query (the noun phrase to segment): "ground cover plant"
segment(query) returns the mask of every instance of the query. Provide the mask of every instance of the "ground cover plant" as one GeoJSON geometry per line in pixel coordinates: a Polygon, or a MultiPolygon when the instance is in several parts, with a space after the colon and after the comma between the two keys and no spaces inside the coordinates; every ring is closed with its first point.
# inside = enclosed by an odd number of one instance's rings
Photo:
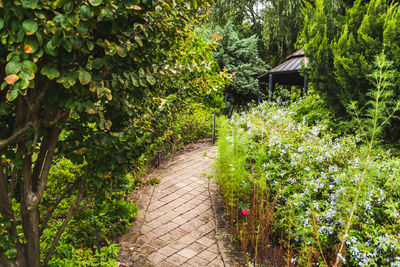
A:
{"type": "Polygon", "coordinates": [[[223,120],[219,130],[218,153],[215,165],[216,171],[215,175],[224,198],[234,237],[238,239],[249,262],[257,264],[270,253],[271,246],[280,246],[285,253],[287,265],[360,266],[400,266],[400,223],[399,219],[400,177],[400,159],[391,155],[389,150],[376,149],[376,141],[383,126],[397,109],[396,104],[389,114],[386,105],[390,98],[390,75],[385,71],[390,66],[382,55],[377,58],[375,73],[371,77],[376,87],[370,94],[369,114],[358,120],[361,128],[368,126],[358,135],[347,135],[339,137],[331,132],[329,111],[317,96],[310,96],[289,106],[265,103],[242,114],[237,114],[229,120],[223,120]],[[320,106],[320,110],[312,115],[312,120],[306,121],[310,116],[298,116],[304,112],[304,106],[320,106]]]}

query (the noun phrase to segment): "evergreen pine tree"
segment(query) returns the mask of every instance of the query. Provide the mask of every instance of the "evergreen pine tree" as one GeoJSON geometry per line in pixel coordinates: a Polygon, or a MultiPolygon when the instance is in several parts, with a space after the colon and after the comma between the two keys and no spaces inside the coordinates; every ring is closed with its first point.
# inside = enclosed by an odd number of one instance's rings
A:
{"type": "Polygon", "coordinates": [[[343,16],[345,13],[345,8],[350,5],[344,1],[324,0],[313,0],[315,1],[304,2],[303,12],[304,14],[304,26],[299,36],[298,45],[304,49],[306,55],[309,59],[308,72],[310,82],[317,93],[332,107],[340,114],[344,111],[344,107],[337,99],[338,89],[339,87],[334,75],[334,69],[332,45],[333,41],[337,34],[340,25],[343,24],[343,16]]]}
{"type": "Polygon", "coordinates": [[[222,31],[223,38],[220,42],[218,50],[214,55],[215,59],[221,68],[226,68],[233,78],[229,84],[225,89],[225,98],[227,102],[227,107],[231,108],[234,106],[248,104],[251,100],[256,99],[258,86],[257,76],[265,72],[267,67],[258,56],[258,52],[257,48],[258,38],[254,35],[248,38],[244,38],[240,39],[231,22],[228,22],[222,31]]]}

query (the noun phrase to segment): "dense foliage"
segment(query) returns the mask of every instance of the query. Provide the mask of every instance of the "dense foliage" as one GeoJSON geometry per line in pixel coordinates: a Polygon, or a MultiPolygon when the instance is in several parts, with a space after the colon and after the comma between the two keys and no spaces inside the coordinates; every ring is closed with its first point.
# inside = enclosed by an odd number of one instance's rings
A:
{"type": "Polygon", "coordinates": [[[258,40],[256,35],[246,38],[239,38],[238,33],[235,31],[233,23],[229,22],[222,31],[222,39],[219,44],[218,50],[214,55],[215,59],[221,68],[225,69],[234,77],[224,89],[225,99],[230,110],[235,106],[244,105],[257,98],[257,77],[267,70],[266,69],[265,65],[257,55],[257,48],[258,40]]]}
{"type": "Polygon", "coordinates": [[[279,246],[287,253],[282,253],[289,264],[297,263],[303,266],[319,264],[326,266],[330,265],[345,264],[349,266],[397,266],[400,262],[399,256],[400,251],[399,234],[400,160],[390,155],[389,151],[381,153],[369,151],[367,147],[362,146],[358,138],[352,136],[337,138],[328,131],[330,122],[329,110],[323,107],[319,98],[311,96],[289,107],[282,107],[278,104],[274,105],[264,104],[241,115],[236,115],[229,121],[223,122],[220,129],[216,165],[216,178],[224,197],[234,234],[240,241],[244,250],[253,252],[253,262],[263,262],[259,259],[271,254],[271,246],[279,246]],[[301,117],[305,107],[320,107],[318,121],[315,116],[301,117]]]}
{"type": "Polygon", "coordinates": [[[296,50],[295,47],[298,33],[301,29],[303,24],[302,0],[276,0],[272,1],[264,0],[237,0],[233,1],[227,0],[221,0],[213,7],[213,11],[210,16],[211,25],[224,27],[227,23],[232,22],[241,38],[246,38],[255,34],[259,39],[258,48],[258,57],[265,61],[268,65],[272,66],[280,62],[296,50]]]}
{"type": "Polygon", "coordinates": [[[297,36],[303,25],[303,16],[302,7],[303,1],[299,0],[276,0],[274,1],[266,1],[263,13],[262,34],[265,47],[265,57],[268,63],[272,66],[277,66],[289,55],[297,50],[295,46],[297,40],[297,36]]]}
{"type": "MultiPolygon", "coordinates": [[[[255,77],[264,73],[272,67],[280,63],[290,54],[296,50],[295,45],[297,41],[297,36],[303,24],[302,5],[300,0],[281,1],[281,0],[270,1],[262,0],[240,0],[236,1],[220,0],[213,8],[207,27],[221,33],[223,37],[222,45],[219,46],[216,58],[221,66],[230,65],[234,65],[234,72],[236,75],[231,85],[226,87],[226,91],[228,107],[242,105],[256,99],[255,90],[257,90],[255,77]],[[230,62],[224,63],[222,59],[230,62]],[[249,51],[245,55],[243,51],[249,51]],[[254,93],[249,94],[253,89],[254,93]]],[[[227,66],[229,72],[232,69],[227,66]]]]}
{"type": "MultiPolygon", "coordinates": [[[[304,10],[305,14],[304,27],[299,43],[304,48],[306,55],[310,58],[309,77],[314,89],[332,106],[336,107],[336,114],[341,115],[349,114],[349,102],[357,101],[361,110],[366,107],[368,93],[373,85],[367,77],[372,73],[374,58],[383,51],[389,60],[394,62],[395,69],[394,78],[395,82],[393,85],[395,89],[393,99],[399,99],[399,88],[398,78],[400,74],[399,63],[399,41],[400,31],[398,25],[400,17],[400,8],[396,1],[375,0],[371,1],[358,1],[347,3],[343,1],[340,5],[336,5],[336,1],[323,1],[317,0],[312,3],[306,3],[304,10]],[[345,6],[349,7],[346,12],[345,6]]],[[[398,131],[398,121],[390,131],[392,135],[398,131]]],[[[399,135],[395,134],[396,140],[399,135]]]]}
{"type": "MultiPolygon", "coordinates": [[[[93,201],[93,196],[88,192],[81,202],[81,208],[77,211],[63,234],[62,234],[49,265],[59,266],[63,264],[73,266],[78,266],[113,265],[118,258],[118,246],[109,242],[124,233],[132,218],[137,214],[138,210],[135,204],[131,202],[127,197],[132,187],[132,182],[127,177],[119,179],[120,185],[111,193],[107,194],[101,202],[97,203],[93,201]],[[101,248],[100,254],[97,250],[97,240],[100,244],[101,248]]],[[[58,193],[65,184],[72,185],[81,173],[83,166],[74,165],[71,161],[64,158],[59,158],[51,168],[48,179],[48,189],[45,193],[41,204],[39,207],[41,213],[45,213],[45,211],[52,208],[54,202],[57,201],[58,193]]],[[[54,212],[51,219],[47,222],[48,226],[43,232],[41,239],[41,249],[47,252],[51,245],[54,237],[58,228],[67,214],[74,195],[70,195],[63,199],[54,212]]]]}
{"type": "Polygon", "coordinates": [[[116,1],[101,0],[65,1],[24,0],[20,1],[0,1],[0,33],[2,45],[0,49],[0,60],[4,67],[0,71],[1,84],[0,99],[0,210],[1,214],[0,251],[0,265],[39,266],[51,262],[52,253],[58,253],[58,241],[67,240],[63,233],[69,223],[73,224],[80,212],[90,226],[93,214],[106,210],[105,218],[99,220],[99,224],[118,227],[118,220],[112,210],[125,210],[124,221],[135,214],[133,206],[123,207],[113,201],[115,193],[124,189],[126,173],[134,169],[143,153],[154,153],[161,143],[170,138],[170,116],[183,108],[188,100],[201,101],[211,106],[221,104],[219,90],[225,80],[219,73],[218,67],[212,60],[211,52],[216,46],[214,41],[207,43],[192,33],[194,19],[201,18],[212,1],[152,1],[148,0],[116,1]],[[74,176],[75,180],[62,183],[48,179],[54,160],[63,157],[79,167],[79,175],[74,176]],[[56,223],[59,227],[49,232],[48,218],[57,218],[56,223]],[[51,198],[47,193],[53,182],[58,186],[51,198]],[[85,202],[89,208],[82,210],[85,202]],[[42,243],[45,238],[51,244],[42,243]]]}

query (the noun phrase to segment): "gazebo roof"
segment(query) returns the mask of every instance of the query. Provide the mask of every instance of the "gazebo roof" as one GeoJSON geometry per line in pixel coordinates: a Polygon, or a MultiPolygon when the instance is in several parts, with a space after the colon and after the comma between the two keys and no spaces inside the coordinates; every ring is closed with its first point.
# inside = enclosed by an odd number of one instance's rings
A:
{"type": "Polygon", "coordinates": [[[302,62],[304,61],[304,66],[307,67],[308,62],[308,58],[305,57],[304,52],[302,49],[300,49],[287,57],[287,61],[272,69],[268,72],[283,72],[298,71],[300,70],[302,66],[302,62]]]}
{"type": "Polygon", "coordinates": [[[279,80],[284,84],[290,84],[290,80],[293,80],[293,84],[297,84],[299,79],[298,75],[290,75],[292,72],[297,74],[302,67],[302,62],[306,69],[308,65],[308,59],[305,55],[303,49],[301,49],[288,56],[286,61],[270,70],[269,72],[265,73],[258,77],[258,79],[263,80],[268,79],[270,73],[274,75],[274,76],[278,76],[279,80]]]}

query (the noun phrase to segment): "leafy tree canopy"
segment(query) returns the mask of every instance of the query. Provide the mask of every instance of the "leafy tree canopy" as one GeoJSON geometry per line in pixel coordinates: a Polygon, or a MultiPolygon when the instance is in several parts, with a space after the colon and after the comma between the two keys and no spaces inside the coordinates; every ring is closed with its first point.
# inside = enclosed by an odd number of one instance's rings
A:
{"type": "Polygon", "coordinates": [[[272,1],[267,1],[263,12],[262,35],[265,48],[266,58],[267,62],[274,66],[278,64],[290,54],[296,50],[295,46],[298,34],[303,25],[302,2],[301,0],[276,0],[272,1]]]}
{"type": "Polygon", "coordinates": [[[163,131],[163,121],[175,107],[184,106],[184,99],[193,98],[202,99],[207,95],[218,102],[218,90],[224,81],[210,55],[217,42],[205,43],[192,34],[193,22],[212,4],[212,0],[163,1],[155,0],[86,0],[82,1],[62,0],[24,0],[20,1],[0,1],[0,61],[4,67],[0,69],[1,86],[0,97],[0,213],[0,265],[41,266],[40,237],[46,227],[46,221],[43,216],[51,216],[56,202],[47,215],[39,214],[39,206],[46,188],[48,174],[55,155],[62,155],[77,163],[83,163],[82,174],[73,184],[76,197],[47,254],[42,256],[44,266],[48,262],[61,235],[85,194],[89,193],[100,199],[107,191],[118,185],[118,178],[134,168],[135,161],[163,131]],[[10,249],[16,250],[16,256],[9,254],[10,249]]]}

